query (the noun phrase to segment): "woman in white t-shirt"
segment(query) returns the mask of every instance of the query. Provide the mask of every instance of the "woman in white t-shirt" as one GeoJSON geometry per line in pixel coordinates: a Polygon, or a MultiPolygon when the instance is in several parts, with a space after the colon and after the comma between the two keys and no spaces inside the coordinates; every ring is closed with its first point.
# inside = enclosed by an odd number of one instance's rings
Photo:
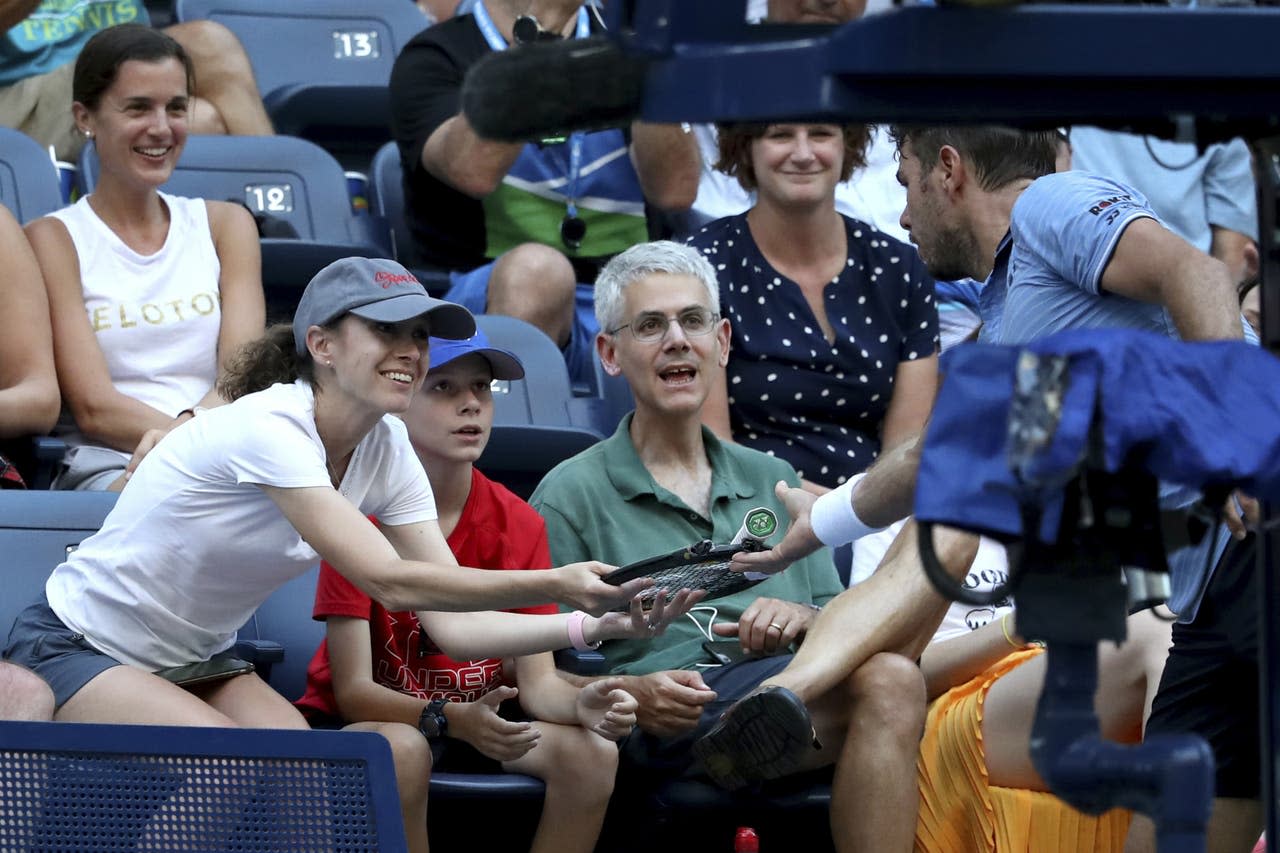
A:
{"type": "Polygon", "coordinates": [[[165,34],[142,25],[125,24],[102,31],[87,42],[76,62],[73,85],[75,123],[96,146],[100,175],[93,194],[26,226],[49,291],[58,379],[70,416],[57,431],[71,447],[55,488],[119,489],[131,455],[190,417],[196,408],[223,404],[214,386],[219,372],[235,349],[262,334],[265,313],[257,232],[249,212],[240,204],[175,197],[156,189],[169,179],[186,142],[189,120],[208,105],[194,97],[192,62],[179,44],[165,34]]]}
{"type": "MultiPolygon", "coordinates": [[[[221,385],[231,403],[198,415],[173,429],[143,458],[103,526],[53,571],[42,598],[18,616],[4,656],[31,668],[53,687],[58,721],[302,728],[307,724],[292,705],[251,672],[184,689],[156,672],[222,657],[233,645],[237,630],[274,589],[324,559],[367,595],[394,610],[431,610],[432,639],[455,659],[521,655],[573,645],[583,649],[609,638],[654,636],[700,597],[683,591],[645,617],[634,600],[629,614],[604,612],[631,599],[645,584],[607,585],[598,577],[612,568],[592,561],[539,571],[459,570],[437,523],[432,490],[399,418],[428,372],[428,335],[463,339],[474,333],[474,321],[464,308],[429,297],[412,275],[393,261],[347,258],[318,272],[302,296],[292,327],[277,327],[235,359],[221,385]],[[483,612],[550,601],[598,613],[539,615],[483,612]]],[[[401,723],[385,727],[401,770],[401,792],[411,833],[425,814],[427,742],[414,727],[401,723]]]]}

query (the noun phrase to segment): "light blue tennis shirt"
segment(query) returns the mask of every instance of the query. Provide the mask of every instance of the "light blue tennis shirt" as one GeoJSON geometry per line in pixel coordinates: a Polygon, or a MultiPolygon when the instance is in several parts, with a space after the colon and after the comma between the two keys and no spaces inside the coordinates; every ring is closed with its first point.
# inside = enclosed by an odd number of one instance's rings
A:
{"type": "MultiPolygon", "coordinates": [[[[1133,328],[1178,337],[1173,321],[1163,306],[1130,299],[1101,290],[1100,280],[1126,227],[1142,217],[1159,221],[1142,194],[1121,182],[1081,172],[1049,174],[1034,181],[1020,196],[1012,210],[1009,247],[1003,242],[985,292],[984,317],[1003,289],[1003,310],[996,309],[997,327],[994,343],[1020,344],[1068,329],[1097,328],[1133,328]]],[[[1216,537],[1206,536],[1199,545],[1169,553],[1172,589],[1169,605],[1184,622],[1194,618],[1213,567],[1228,538],[1225,528],[1219,527],[1216,537]]],[[[1161,506],[1171,508],[1186,506],[1200,496],[1196,489],[1161,483],[1161,506]]],[[[1246,323],[1246,338],[1258,341],[1246,323]]]]}

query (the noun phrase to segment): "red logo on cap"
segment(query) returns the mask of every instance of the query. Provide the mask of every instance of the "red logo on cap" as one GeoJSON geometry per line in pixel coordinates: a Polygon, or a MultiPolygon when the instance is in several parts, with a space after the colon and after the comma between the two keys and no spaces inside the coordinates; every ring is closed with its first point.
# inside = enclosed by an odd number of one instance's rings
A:
{"type": "Polygon", "coordinates": [[[400,274],[383,271],[379,271],[375,273],[374,282],[380,285],[384,290],[395,284],[419,283],[413,275],[407,273],[400,274]]]}

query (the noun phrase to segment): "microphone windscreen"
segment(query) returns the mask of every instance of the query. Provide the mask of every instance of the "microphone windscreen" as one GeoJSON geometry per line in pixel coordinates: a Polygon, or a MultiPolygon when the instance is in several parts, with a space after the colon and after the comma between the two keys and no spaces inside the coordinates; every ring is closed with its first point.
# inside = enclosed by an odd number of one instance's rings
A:
{"type": "Polygon", "coordinates": [[[534,141],[578,130],[595,130],[623,126],[639,115],[645,70],[644,59],[626,54],[607,37],[597,36],[584,39],[569,39],[521,45],[487,55],[468,70],[462,89],[462,109],[469,123],[481,137],[501,141],[534,141]]]}

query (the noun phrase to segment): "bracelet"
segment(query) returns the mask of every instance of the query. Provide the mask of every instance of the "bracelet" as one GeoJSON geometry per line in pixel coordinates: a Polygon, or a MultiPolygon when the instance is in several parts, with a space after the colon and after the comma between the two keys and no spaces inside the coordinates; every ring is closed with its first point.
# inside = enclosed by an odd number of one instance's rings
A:
{"type": "Polygon", "coordinates": [[[1025,647],[1015,641],[1011,635],[1008,622],[1011,611],[1004,613],[1001,619],[1002,632],[1004,637],[1010,646],[1018,650],[1023,650],[1025,647]]]}
{"type": "Polygon", "coordinates": [[[858,517],[852,505],[852,495],[857,485],[866,474],[863,472],[851,478],[840,486],[817,499],[810,509],[810,524],[815,535],[824,545],[836,546],[855,541],[869,534],[879,532],[885,528],[869,526],[858,517]]]}
{"type": "Polygon", "coordinates": [[[1010,646],[1019,651],[1035,648],[1044,648],[1044,643],[1039,641],[1030,641],[1019,644],[1013,638],[1010,631],[1008,622],[1009,618],[1013,611],[1007,611],[1001,618],[1002,633],[1010,646]]]}
{"type": "Polygon", "coordinates": [[[582,611],[575,611],[568,616],[566,623],[568,636],[571,646],[575,649],[583,651],[598,649],[601,644],[599,640],[593,643],[589,643],[585,640],[583,624],[588,614],[582,611]]]}

